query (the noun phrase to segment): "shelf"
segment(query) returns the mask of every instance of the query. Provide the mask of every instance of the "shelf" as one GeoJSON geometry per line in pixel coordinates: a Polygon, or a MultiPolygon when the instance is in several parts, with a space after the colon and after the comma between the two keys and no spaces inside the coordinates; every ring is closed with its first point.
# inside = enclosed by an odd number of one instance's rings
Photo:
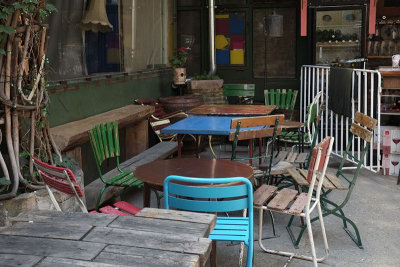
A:
{"type": "Polygon", "coordinates": [[[400,112],[382,112],[379,114],[384,115],[400,115],[400,112]]]}
{"type": "Polygon", "coordinates": [[[316,45],[318,47],[356,47],[360,46],[360,42],[337,42],[339,43],[334,42],[328,43],[330,42],[317,42],[316,45]]]}
{"type": "Polygon", "coordinates": [[[374,56],[370,55],[372,56],[367,56],[368,59],[392,59],[392,56],[374,56]]]}
{"type": "Polygon", "coordinates": [[[400,97],[400,95],[381,95],[381,97],[400,97]]]}

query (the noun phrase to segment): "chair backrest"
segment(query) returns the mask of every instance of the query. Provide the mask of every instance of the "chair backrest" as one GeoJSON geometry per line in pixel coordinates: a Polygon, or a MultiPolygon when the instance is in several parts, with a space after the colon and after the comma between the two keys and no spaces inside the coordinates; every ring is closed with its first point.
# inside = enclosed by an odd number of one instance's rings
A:
{"type": "Polygon", "coordinates": [[[280,135],[282,130],[279,128],[275,129],[275,124],[280,121],[284,121],[284,115],[280,114],[278,115],[260,116],[254,117],[250,117],[236,118],[231,120],[231,124],[230,129],[236,129],[236,131],[230,133],[229,138],[230,141],[241,140],[247,140],[256,138],[269,137],[273,137],[275,131],[276,135],[280,135]],[[244,128],[250,128],[248,129],[242,129],[244,128]]]}
{"type": "Polygon", "coordinates": [[[72,196],[76,198],[80,207],[82,211],[86,213],[88,212],[85,205],[82,200],[83,192],[80,186],[76,183],[76,179],[73,173],[70,169],[66,168],[53,166],[45,163],[41,161],[34,157],[32,157],[32,161],[37,169],[40,176],[46,185],[47,191],[53,204],[58,211],[62,211],[52,192],[49,187],[68,195],[72,196]]]}
{"type": "Polygon", "coordinates": [[[346,149],[343,156],[336,175],[337,177],[342,176],[349,184],[348,195],[351,195],[352,189],[355,185],[359,172],[364,160],[367,151],[373,136],[373,131],[377,124],[377,120],[362,113],[356,112],[354,116],[354,121],[351,126],[350,131],[351,134],[347,143],[346,149]],[[357,166],[353,176],[354,177],[350,179],[343,174],[342,169],[347,159],[348,156],[357,163],[357,166]],[[360,137],[364,142],[361,153],[357,155],[353,155],[350,150],[353,142],[354,142],[354,136],[360,137]]]}
{"type": "Polygon", "coordinates": [[[101,166],[104,160],[111,158],[117,158],[117,168],[120,169],[119,164],[119,158],[120,154],[119,141],[118,126],[117,122],[108,122],[106,123],[98,124],[88,131],[89,138],[94,155],[96,163],[101,179],[103,179],[101,170],[101,166]]]}
{"type": "Polygon", "coordinates": [[[317,190],[315,194],[315,198],[319,200],[322,185],[324,180],[327,166],[329,162],[330,157],[334,140],[333,137],[328,136],[322,141],[314,147],[312,151],[312,155],[309,166],[307,176],[307,180],[310,184],[308,195],[308,204],[309,204],[313,195],[313,192],[317,178],[319,176],[317,190]]]}
{"type": "Polygon", "coordinates": [[[293,113],[298,93],[298,91],[297,90],[287,89],[289,90],[283,89],[269,89],[264,90],[264,95],[265,105],[274,105],[279,109],[290,110],[290,113],[289,120],[291,120],[293,116],[293,113]]]}

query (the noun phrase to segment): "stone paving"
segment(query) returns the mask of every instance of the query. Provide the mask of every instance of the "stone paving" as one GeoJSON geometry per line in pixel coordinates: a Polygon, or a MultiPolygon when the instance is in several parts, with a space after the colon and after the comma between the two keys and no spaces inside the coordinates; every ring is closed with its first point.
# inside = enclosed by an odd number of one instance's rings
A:
{"type": "MultiPolygon", "coordinates": [[[[332,216],[325,217],[325,224],[330,251],[330,255],[326,261],[319,266],[394,266],[400,266],[400,185],[396,185],[397,178],[393,176],[384,176],[362,169],[350,200],[343,210],[358,226],[364,248],[360,250],[342,228],[342,223],[339,218],[332,216]]],[[[294,248],[285,227],[290,217],[275,213],[276,227],[280,237],[276,238],[263,240],[264,246],[274,249],[302,253],[310,253],[310,248],[307,235],[305,232],[298,249],[294,248]]],[[[218,266],[223,267],[238,266],[239,246],[228,242],[218,242],[218,266]]],[[[256,241],[254,247],[254,266],[284,266],[288,258],[264,253],[256,241]]],[[[323,254],[323,244],[319,222],[314,222],[313,226],[317,255],[323,254]]],[[[271,223],[268,215],[264,217],[264,236],[272,235],[271,223]]],[[[311,262],[297,259],[293,259],[288,266],[312,266],[311,262]]],[[[330,172],[335,172],[338,165],[338,158],[332,157],[329,167],[330,172]]],[[[344,198],[345,192],[338,192],[330,193],[331,198],[338,201],[344,198]]],[[[142,204],[141,192],[133,195],[131,200],[138,205],[142,204]]],[[[257,239],[258,231],[258,212],[255,210],[254,227],[254,235],[257,239]]],[[[210,157],[211,153],[207,150],[201,153],[201,157],[210,157]]],[[[226,157],[229,153],[225,154],[217,151],[217,155],[226,157]]],[[[298,218],[293,225],[300,226],[298,218]]],[[[155,197],[151,206],[156,206],[155,197]]],[[[352,169],[345,172],[351,175],[352,169]]]]}

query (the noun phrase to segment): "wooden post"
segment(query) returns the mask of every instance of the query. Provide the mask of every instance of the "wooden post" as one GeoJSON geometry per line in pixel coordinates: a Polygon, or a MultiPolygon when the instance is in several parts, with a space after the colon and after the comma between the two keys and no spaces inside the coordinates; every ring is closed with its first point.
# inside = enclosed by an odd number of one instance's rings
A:
{"type": "Polygon", "coordinates": [[[148,148],[148,124],[147,120],[143,120],[131,126],[126,127],[125,145],[126,149],[125,155],[126,159],[130,158],[142,152],[148,148]]]}

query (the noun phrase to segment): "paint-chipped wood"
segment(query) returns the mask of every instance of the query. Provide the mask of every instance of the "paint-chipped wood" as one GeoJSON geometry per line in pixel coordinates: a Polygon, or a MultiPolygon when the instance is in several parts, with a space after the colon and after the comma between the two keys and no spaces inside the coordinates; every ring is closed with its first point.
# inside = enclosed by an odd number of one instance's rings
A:
{"type": "Polygon", "coordinates": [[[281,211],[286,210],[289,205],[295,198],[298,193],[297,191],[292,189],[284,188],[285,189],[280,190],[272,200],[268,203],[267,207],[272,210],[281,211]]]}
{"type": "Polygon", "coordinates": [[[273,195],[277,190],[277,187],[269,185],[263,184],[262,186],[257,189],[254,193],[253,198],[253,202],[254,206],[258,207],[264,205],[273,195]]]}
{"type": "Polygon", "coordinates": [[[284,160],[288,154],[288,152],[286,151],[280,151],[274,158],[281,160],[284,160]]]}
{"type": "Polygon", "coordinates": [[[237,125],[237,124],[240,120],[241,123],[241,128],[245,128],[252,127],[270,125],[275,125],[275,122],[278,117],[280,122],[284,120],[284,116],[285,115],[282,114],[278,115],[262,116],[252,117],[240,118],[232,119],[231,122],[231,129],[236,129],[237,125]]]}
{"type": "MultiPolygon", "coordinates": [[[[324,189],[333,190],[337,188],[327,179],[324,179],[322,183],[322,186],[324,189]]],[[[305,177],[307,177],[309,171],[301,169],[298,171],[305,177]]],[[[315,186],[316,187],[318,186],[319,178],[320,178],[318,174],[317,174],[315,186]]]]}
{"type": "Polygon", "coordinates": [[[341,190],[348,190],[348,187],[344,186],[338,177],[335,175],[331,173],[326,172],[325,179],[327,179],[334,185],[336,189],[341,190]]]}
{"type": "MultiPolygon", "coordinates": [[[[238,140],[246,140],[265,137],[272,137],[273,135],[274,129],[272,128],[267,128],[263,129],[245,130],[240,130],[239,134],[238,135],[238,140]]],[[[235,132],[231,132],[229,136],[229,140],[232,141],[235,139],[235,132]]]]}
{"type": "Polygon", "coordinates": [[[309,184],[305,178],[298,170],[293,168],[288,170],[289,175],[293,178],[296,183],[301,186],[307,186],[309,184]]]}
{"type": "Polygon", "coordinates": [[[307,199],[307,195],[306,193],[302,193],[298,195],[295,201],[291,206],[288,211],[289,214],[292,214],[297,215],[301,213],[304,209],[306,204],[307,199]]]}
{"type": "Polygon", "coordinates": [[[295,161],[294,162],[298,164],[304,164],[308,158],[308,153],[300,153],[297,157],[295,161]]]}
{"type": "Polygon", "coordinates": [[[374,130],[376,126],[378,121],[377,120],[362,113],[358,112],[356,112],[354,116],[354,120],[359,123],[367,127],[371,130],[374,130]]]}
{"type": "Polygon", "coordinates": [[[351,125],[350,132],[368,142],[370,142],[372,138],[373,134],[372,132],[354,123],[351,125]]]}

